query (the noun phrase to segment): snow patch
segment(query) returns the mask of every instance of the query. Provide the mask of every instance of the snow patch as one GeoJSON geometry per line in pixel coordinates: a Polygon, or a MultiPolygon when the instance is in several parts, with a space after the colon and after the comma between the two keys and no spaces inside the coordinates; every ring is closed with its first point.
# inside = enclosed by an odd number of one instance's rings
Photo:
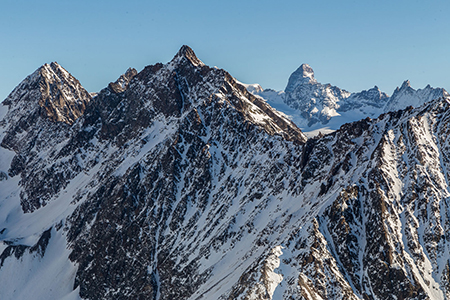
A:
{"type": "Polygon", "coordinates": [[[266,269],[266,281],[267,289],[270,299],[272,299],[274,293],[277,286],[281,283],[283,279],[282,275],[275,272],[274,270],[280,266],[280,259],[279,257],[283,254],[282,250],[283,246],[275,246],[271,251],[271,253],[267,259],[265,267],[266,269]]]}
{"type": "Polygon", "coordinates": [[[57,231],[52,228],[50,241],[42,258],[39,253],[26,251],[22,257],[18,259],[13,255],[5,259],[0,274],[0,280],[2,288],[0,290],[0,299],[26,299],[43,300],[54,299],[77,300],[81,299],[77,289],[73,291],[73,287],[77,268],[69,259],[70,250],[66,246],[66,240],[61,231],[57,231]]]}

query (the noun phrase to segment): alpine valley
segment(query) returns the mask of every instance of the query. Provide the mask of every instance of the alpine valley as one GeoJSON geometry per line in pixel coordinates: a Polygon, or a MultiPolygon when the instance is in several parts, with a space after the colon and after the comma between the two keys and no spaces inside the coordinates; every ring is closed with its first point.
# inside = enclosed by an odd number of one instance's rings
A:
{"type": "Polygon", "coordinates": [[[56,63],[45,64],[19,84],[0,106],[0,299],[175,299],[188,300],[323,299],[450,299],[450,104],[446,91],[429,87],[416,91],[406,82],[390,97],[376,88],[352,94],[333,86],[318,83],[311,68],[303,64],[291,77],[284,93],[260,89],[255,85],[242,85],[224,70],[205,66],[188,46],[183,46],[169,63],[148,66],[139,72],[131,68],[116,81],[96,94],[89,94],[73,76],[56,63]],[[308,138],[286,115],[294,112],[306,121],[306,127],[331,124],[336,115],[360,111],[364,119],[342,125],[329,134],[308,138]],[[288,109],[283,113],[272,108],[271,103],[288,109]]]}

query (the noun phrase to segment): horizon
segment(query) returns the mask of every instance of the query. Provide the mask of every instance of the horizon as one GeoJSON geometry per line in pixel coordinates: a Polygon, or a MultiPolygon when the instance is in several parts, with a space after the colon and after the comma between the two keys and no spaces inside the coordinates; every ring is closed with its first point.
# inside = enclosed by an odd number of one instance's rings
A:
{"type": "Polygon", "coordinates": [[[189,45],[204,64],[224,69],[241,82],[249,84],[259,83],[264,89],[284,90],[290,76],[301,64],[306,63],[312,67],[319,83],[334,85],[351,92],[357,92],[377,86],[389,95],[407,79],[415,90],[427,86],[449,88],[446,72],[450,65],[445,49],[450,42],[441,37],[448,36],[450,24],[445,12],[450,4],[443,1],[410,1],[363,3],[348,0],[337,3],[328,0],[315,3],[284,1],[277,5],[264,1],[214,3],[199,1],[194,5],[177,0],[164,3],[131,1],[125,7],[118,1],[88,3],[84,1],[73,3],[52,0],[39,3],[26,0],[19,3],[9,0],[4,3],[3,14],[0,23],[4,29],[0,34],[3,42],[0,59],[0,101],[4,100],[21,81],[45,63],[56,61],[81,82],[88,92],[97,92],[115,80],[130,67],[141,70],[146,66],[170,61],[183,44],[189,45]]]}

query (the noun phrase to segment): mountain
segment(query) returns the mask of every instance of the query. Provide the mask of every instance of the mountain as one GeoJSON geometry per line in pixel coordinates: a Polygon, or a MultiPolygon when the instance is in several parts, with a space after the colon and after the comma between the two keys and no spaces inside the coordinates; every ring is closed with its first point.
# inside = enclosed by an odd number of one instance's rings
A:
{"type": "Polygon", "coordinates": [[[56,121],[60,121],[71,125],[78,117],[82,115],[87,104],[91,98],[89,94],[76,79],[57,63],[54,62],[49,65],[45,64],[28,77],[4,100],[3,105],[8,105],[12,111],[16,111],[15,116],[22,117],[36,114],[50,118],[56,121]]]}
{"type": "Polygon", "coordinates": [[[327,132],[338,129],[342,124],[362,119],[368,117],[375,118],[386,112],[404,109],[408,106],[417,107],[432,100],[442,97],[449,97],[448,93],[442,88],[432,88],[428,85],[425,89],[416,90],[411,87],[409,81],[405,81],[401,87],[396,89],[391,97],[384,93],[376,86],[368,90],[356,93],[351,93],[330,84],[321,84],[315,79],[313,70],[308,64],[302,64],[290,77],[284,92],[275,92],[271,89],[265,90],[259,85],[259,89],[249,89],[252,93],[263,98],[276,108],[286,113],[303,131],[316,133],[320,130],[327,132]]]}
{"type": "Polygon", "coordinates": [[[396,88],[385,108],[385,111],[393,111],[406,108],[408,106],[417,107],[425,103],[438,98],[444,97],[448,98],[449,96],[448,92],[441,88],[433,88],[428,84],[424,89],[420,89],[416,90],[411,87],[409,80],[405,80],[400,88],[396,88]]]}
{"type": "MultiPolygon", "coordinates": [[[[448,299],[450,295],[449,276],[450,242],[448,198],[449,138],[449,102],[442,97],[415,109],[411,108],[344,125],[332,134],[309,139],[286,117],[252,94],[226,71],[204,65],[189,47],[183,46],[169,63],[148,66],[139,72],[129,71],[88,101],[82,114],[70,124],[46,114],[27,119],[27,129],[13,134],[20,111],[14,108],[30,103],[38,107],[41,96],[39,86],[32,87],[28,76],[0,107],[0,172],[0,267],[0,299],[334,299],[448,299]],[[24,87],[28,97],[15,97],[22,94],[20,87],[24,87]]],[[[61,80],[58,87],[69,90],[70,82],[61,80]]]]}
{"type": "Polygon", "coordinates": [[[324,85],[318,82],[314,77],[314,71],[308,64],[302,64],[290,77],[285,90],[285,102],[290,106],[300,111],[302,116],[308,121],[308,126],[312,126],[316,123],[327,124],[331,118],[338,116],[340,112],[346,112],[364,107],[370,107],[376,109],[383,107],[388,99],[387,95],[379,90],[376,86],[370,90],[357,93],[350,93],[335,86],[328,84],[324,85]]]}
{"type": "Polygon", "coordinates": [[[133,68],[129,68],[126,72],[119,77],[114,83],[109,83],[109,88],[113,90],[115,93],[119,93],[125,91],[133,77],[137,75],[137,70],[133,68]]]}

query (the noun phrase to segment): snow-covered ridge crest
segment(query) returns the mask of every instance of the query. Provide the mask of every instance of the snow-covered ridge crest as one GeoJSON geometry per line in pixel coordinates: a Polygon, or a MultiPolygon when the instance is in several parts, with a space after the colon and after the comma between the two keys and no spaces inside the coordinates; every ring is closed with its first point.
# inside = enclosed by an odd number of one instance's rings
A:
{"type": "MultiPolygon", "coordinates": [[[[237,95],[241,102],[234,106],[243,113],[249,121],[265,129],[270,134],[278,134],[283,136],[289,140],[293,140],[300,143],[304,143],[307,139],[301,131],[286,115],[278,111],[272,107],[265,101],[259,97],[255,96],[247,90],[248,86],[240,82],[227,73],[227,80],[232,87],[233,92],[237,95]]],[[[225,96],[222,92],[216,95],[225,96]]]]}

